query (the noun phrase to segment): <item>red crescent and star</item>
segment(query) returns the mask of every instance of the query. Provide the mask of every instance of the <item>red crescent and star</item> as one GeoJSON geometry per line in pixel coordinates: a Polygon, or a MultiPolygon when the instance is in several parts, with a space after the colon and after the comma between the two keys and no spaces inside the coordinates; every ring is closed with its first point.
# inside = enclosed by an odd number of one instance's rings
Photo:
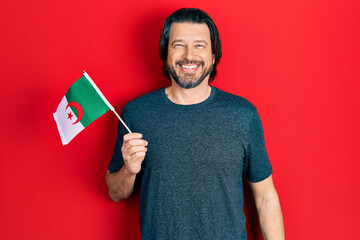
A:
{"type": "MultiPolygon", "coordinates": [[[[83,110],[80,104],[76,102],[72,101],[73,102],[69,102],[65,109],[65,112],[69,106],[73,107],[77,110],[78,114],[78,116],[77,120],[73,123],[72,123],[73,125],[79,122],[82,118],[83,114],[83,110]]],[[[68,114],[67,120],[68,119],[72,120],[72,118],[74,115],[70,112],[66,114],[68,114]]]]}

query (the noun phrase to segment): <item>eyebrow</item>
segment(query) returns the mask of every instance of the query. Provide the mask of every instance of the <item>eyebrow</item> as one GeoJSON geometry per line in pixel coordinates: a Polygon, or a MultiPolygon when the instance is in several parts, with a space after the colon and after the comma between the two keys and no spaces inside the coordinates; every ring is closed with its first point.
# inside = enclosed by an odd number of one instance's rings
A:
{"type": "MultiPolygon", "coordinates": [[[[184,42],[184,40],[182,39],[175,39],[171,42],[171,46],[172,45],[177,42],[184,42]]],[[[208,45],[208,43],[204,40],[196,40],[193,42],[198,43],[205,43],[203,44],[208,45]]]]}
{"type": "Polygon", "coordinates": [[[177,42],[182,42],[185,40],[181,39],[174,39],[171,43],[171,45],[177,42]]]}
{"type": "Polygon", "coordinates": [[[197,40],[194,42],[199,43],[205,43],[203,44],[208,45],[208,43],[204,40],[197,40]]]}

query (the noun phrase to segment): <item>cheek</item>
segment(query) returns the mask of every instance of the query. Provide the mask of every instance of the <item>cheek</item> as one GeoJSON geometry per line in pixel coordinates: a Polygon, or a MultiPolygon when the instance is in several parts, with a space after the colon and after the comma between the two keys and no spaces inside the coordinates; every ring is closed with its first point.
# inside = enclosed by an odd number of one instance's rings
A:
{"type": "Polygon", "coordinates": [[[176,53],[172,52],[169,52],[167,58],[168,63],[170,63],[176,60],[176,53]]]}
{"type": "Polygon", "coordinates": [[[201,53],[199,56],[207,62],[207,64],[212,65],[214,63],[215,59],[214,60],[213,55],[211,51],[208,51],[201,53]]]}
{"type": "Polygon", "coordinates": [[[207,65],[213,65],[215,60],[210,54],[210,56],[208,55],[202,59],[206,60],[205,61],[207,65]]]}

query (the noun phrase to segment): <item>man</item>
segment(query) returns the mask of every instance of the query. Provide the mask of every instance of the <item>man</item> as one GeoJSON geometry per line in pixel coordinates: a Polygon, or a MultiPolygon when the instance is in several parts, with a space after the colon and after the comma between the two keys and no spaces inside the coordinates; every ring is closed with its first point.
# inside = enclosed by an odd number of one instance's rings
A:
{"type": "Polygon", "coordinates": [[[284,232],[282,214],[278,196],[271,177],[272,170],[265,147],[262,126],[256,108],[248,101],[243,98],[230,94],[209,85],[216,75],[216,67],[221,57],[221,49],[219,33],[211,18],[204,12],[198,9],[180,9],[168,17],[164,24],[160,42],[160,56],[163,62],[163,73],[171,82],[171,86],[151,92],[128,103],[123,109],[122,116],[134,133],[126,134],[126,130],[119,124],[118,137],[113,156],[106,177],[110,195],[115,202],[131,196],[136,181],[141,184],[140,211],[140,222],[142,239],[246,239],[245,218],[243,211],[243,175],[247,178],[254,195],[259,216],[261,228],[264,239],[284,239],[284,232]]]}

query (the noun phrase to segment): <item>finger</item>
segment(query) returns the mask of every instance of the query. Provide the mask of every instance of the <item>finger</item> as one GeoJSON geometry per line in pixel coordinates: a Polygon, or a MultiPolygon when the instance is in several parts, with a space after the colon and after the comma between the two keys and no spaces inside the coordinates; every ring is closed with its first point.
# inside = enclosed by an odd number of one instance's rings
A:
{"type": "Polygon", "coordinates": [[[130,140],[125,143],[128,147],[135,146],[147,146],[148,144],[148,142],[146,140],[142,139],[132,139],[130,140]]]}
{"type": "Polygon", "coordinates": [[[128,141],[124,143],[123,142],[122,151],[128,151],[131,147],[138,146],[147,146],[147,142],[144,140],[140,139],[136,139],[136,140],[133,139],[128,141]]]}
{"type": "Polygon", "coordinates": [[[138,152],[134,153],[131,157],[137,162],[137,161],[141,161],[141,163],[144,159],[146,155],[146,152],[138,152]]]}
{"type": "Polygon", "coordinates": [[[140,146],[142,145],[138,146],[131,146],[128,148],[127,149],[125,145],[123,149],[122,148],[123,155],[127,156],[128,157],[132,156],[134,153],[139,152],[147,152],[148,149],[144,146],[140,146]]]}
{"type": "Polygon", "coordinates": [[[131,139],[140,139],[142,138],[142,134],[140,133],[128,133],[129,134],[125,134],[123,137],[123,142],[126,142],[130,140],[131,139]]]}
{"type": "Polygon", "coordinates": [[[132,155],[138,152],[146,152],[147,150],[147,148],[143,146],[134,146],[130,148],[127,150],[127,151],[129,155],[132,155]]]}
{"type": "Polygon", "coordinates": [[[146,153],[144,152],[137,152],[135,153],[128,158],[127,161],[129,163],[135,163],[139,161],[141,161],[141,163],[144,159],[146,155],[146,153]]]}

